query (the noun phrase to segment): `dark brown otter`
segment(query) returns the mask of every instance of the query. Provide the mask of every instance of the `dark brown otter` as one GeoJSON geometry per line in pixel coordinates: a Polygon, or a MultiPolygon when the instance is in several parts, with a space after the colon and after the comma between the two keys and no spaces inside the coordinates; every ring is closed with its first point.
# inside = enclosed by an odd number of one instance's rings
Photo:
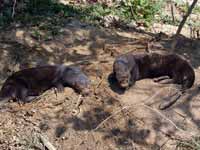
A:
{"type": "Polygon", "coordinates": [[[140,80],[146,78],[155,78],[154,80],[155,82],[166,83],[173,83],[181,85],[181,90],[183,91],[189,88],[193,85],[195,78],[195,74],[193,69],[191,65],[184,59],[180,56],[176,54],[168,53],[163,54],[157,53],[139,53],[129,52],[131,53],[124,54],[116,58],[113,65],[113,71],[114,75],[118,82],[121,87],[126,88],[130,87],[132,85],[138,80],[140,80]]]}
{"type": "Polygon", "coordinates": [[[59,92],[60,91],[64,91],[63,90],[65,86],[69,86],[75,89],[75,90],[84,94],[88,94],[90,81],[88,78],[79,68],[71,66],[53,65],[55,66],[45,66],[26,69],[16,72],[9,77],[8,78],[3,85],[1,90],[0,93],[0,100],[6,100],[13,99],[20,100],[24,102],[30,101],[31,100],[37,96],[38,96],[43,92],[53,87],[57,88],[59,92]]]}

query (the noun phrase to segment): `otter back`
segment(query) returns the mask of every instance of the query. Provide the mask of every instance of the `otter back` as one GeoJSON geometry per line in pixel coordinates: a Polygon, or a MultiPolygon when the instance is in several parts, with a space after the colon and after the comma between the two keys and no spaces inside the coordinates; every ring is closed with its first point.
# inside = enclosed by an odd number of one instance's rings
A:
{"type": "Polygon", "coordinates": [[[29,101],[29,98],[34,96],[38,96],[39,95],[46,90],[51,89],[49,88],[55,87],[59,90],[62,91],[64,86],[70,86],[76,90],[80,91],[81,92],[84,88],[88,88],[89,83],[89,79],[87,77],[81,70],[76,67],[57,65],[53,66],[48,66],[38,67],[26,69],[16,72],[9,77],[8,78],[3,85],[1,90],[0,93],[0,100],[9,99],[15,99],[25,101],[29,101]],[[72,79],[72,75],[73,73],[73,77],[72,79]]]}
{"type": "Polygon", "coordinates": [[[117,58],[114,63],[113,69],[115,76],[117,73],[116,79],[121,82],[122,82],[123,79],[125,82],[131,82],[126,84],[127,85],[133,85],[135,81],[146,78],[154,78],[164,76],[169,76],[173,81],[173,83],[180,84],[181,84],[183,89],[185,89],[189,88],[193,85],[195,78],[194,70],[193,69],[189,63],[184,59],[178,55],[169,53],[164,54],[154,53],[128,53],[123,55],[122,55],[117,58]],[[118,62],[122,60],[124,60],[124,65],[120,63],[120,67],[117,62],[118,62]]]}

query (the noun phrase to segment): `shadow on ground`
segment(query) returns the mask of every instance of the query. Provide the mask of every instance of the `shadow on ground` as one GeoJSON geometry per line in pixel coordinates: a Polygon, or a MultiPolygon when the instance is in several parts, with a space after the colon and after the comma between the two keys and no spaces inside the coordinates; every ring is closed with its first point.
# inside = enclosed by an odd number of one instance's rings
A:
{"type": "MultiPolygon", "coordinates": [[[[81,135],[87,132],[95,134],[95,143],[101,142],[107,146],[105,141],[113,139],[116,146],[129,146],[134,149],[134,144],[147,145],[156,145],[158,148],[163,143],[157,143],[161,141],[161,135],[160,133],[163,128],[167,128],[169,123],[162,121],[163,117],[157,117],[158,114],[156,114],[150,110],[142,108],[139,106],[131,109],[133,112],[126,110],[114,115],[114,114],[125,105],[120,103],[125,99],[118,99],[123,97],[119,97],[126,94],[124,90],[119,89],[114,80],[112,80],[111,76],[107,77],[112,71],[112,62],[117,55],[133,50],[138,51],[145,51],[146,44],[150,39],[159,37],[158,35],[135,29],[117,29],[115,30],[98,28],[87,24],[82,23],[74,19],[70,19],[65,21],[63,26],[59,28],[61,32],[50,40],[38,39],[32,35],[32,28],[27,29],[22,27],[0,33],[1,38],[0,45],[0,62],[1,82],[12,72],[32,66],[51,64],[69,64],[82,65],[93,80],[99,83],[94,85],[101,92],[94,93],[95,100],[91,96],[89,101],[87,101],[83,104],[83,108],[87,106],[80,116],[69,116],[70,112],[67,106],[63,106],[61,110],[54,113],[51,108],[43,114],[39,120],[41,121],[39,127],[42,131],[54,136],[56,140],[67,134],[69,138],[74,139],[68,133],[76,136],[77,139],[80,134],[81,141],[88,138],[81,135]],[[100,126],[99,125],[113,114],[113,117],[100,126]],[[147,127],[150,123],[146,125],[145,121],[153,123],[152,127],[147,127]],[[118,95],[117,100],[108,94],[118,95]],[[101,79],[105,83],[103,88],[101,83],[101,79]],[[57,126],[51,126],[54,122],[57,126]],[[153,136],[155,131],[158,135],[153,136]],[[103,89],[111,89],[113,90],[109,91],[103,89]],[[105,74],[105,78],[101,77],[105,74]],[[98,75],[98,73],[103,75],[98,75]]],[[[184,97],[184,101],[179,100],[180,102],[172,108],[162,112],[162,114],[175,116],[173,109],[181,110],[192,122],[196,127],[200,127],[200,122],[197,113],[192,112],[198,110],[200,105],[197,106],[199,90],[192,90],[184,97]]],[[[181,36],[175,49],[175,52],[182,55],[190,60],[195,69],[199,68],[200,62],[199,60],[200,54],[199,48],[200,40],[192,40],[185,37],[181,36]]],[[[153,89],[155,85],[146,86],[146,82],[142,88],[135,87],[134,91],[141,97],[134,97],[133,93],[129,92],[130,97],[126,97],[129,101],[125,104],[128,104],[132,101],[139,101],[146,96],[152,96],[158,89],[163,88],[158,86],[157,89],[153,89]]],[[[162,46],[161,50],[170,51],[172,43],[172,38],[169,37],[160,39],[154,42],[158,43],[162,46]]],[[[182,121],[171,118],[174,122],[181,125],[182,121]]],[[[170,128],[168,133],[173,134],[176,130],[170,128]]],[[[70,145],[76,145],[77,141],[70,145]]],[[[167,136],[162,134],[162,138],[167,136]]],[[[41,110],[45,109],[41,106],[41,110]]],[[[112,145],[111,141],[108,145],[112,145]]]]}

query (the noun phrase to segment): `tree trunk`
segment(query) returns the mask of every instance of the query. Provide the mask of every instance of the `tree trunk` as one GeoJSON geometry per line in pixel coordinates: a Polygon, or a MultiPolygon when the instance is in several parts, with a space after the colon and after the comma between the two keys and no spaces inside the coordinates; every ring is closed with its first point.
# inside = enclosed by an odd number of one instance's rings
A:
{"type": "Polygon", "coordinates": [[[183,18],[177,30],[176,35],[176,36],[179,35],[186,21],[188,16],[190,15],[198,0],[193,0],[193,1],[187,12],[185,16],[183,16],[183,18]]]}
{"type": "Polygon", "coordinates": [[[175,25],[175,21],[174,10],[174,4],[172,0],[170,2],[171,11],[172,21],[175,25]]]}
{"type": "Polygon", "coordinates": [[[184,15],[182,20],[178,27],[177,31],[174,37],[173,38],[172,42],[171,47],[172,52],[174,52],[178,43],[178,39],[177,38],[181,31],[186,21],[188,16],[192,13],[192,11],[196,4],[198,0],[193,0],[192,4],[191,5],[188,9],[187,13],[184,15]]]}

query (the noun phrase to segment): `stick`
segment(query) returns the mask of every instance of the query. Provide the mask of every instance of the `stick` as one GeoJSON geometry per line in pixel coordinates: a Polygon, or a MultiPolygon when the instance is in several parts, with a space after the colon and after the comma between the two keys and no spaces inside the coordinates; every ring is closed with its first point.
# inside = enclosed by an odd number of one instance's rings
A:
{"type": "Polygon", "coordinates": [[[131,107],[135,107],[140,105],[144,103],[143,102],[147,101],[148,99],[151,100],[160,93],[162,89],[161,89],[156,93],[152,96],[153,97],[148,98],[141,103],[136,104],[132,104],[124,107],[120,109],[113,114],[108,117],[99,124],[94,130],[95,131],[99,129],[101,125],[102,125],[107,121],[116,115],[123,110],[131,107]]]}
{"type": "MultiPolygon", "coordinates": [[[[126,109],[133,107],[135,107],[142,106],[147,108],[151,110],[152,111],[153,111],[158,114],[163,118],[166,120],[171,124],[178,130],[183,133],[183,132],[192,136],[194,136],[192,133],[185,131],[178,127],[175,123],[160,112],[156,109],[153,108],[149,106],[143,102],[142,103],[134,104],[127,106],[126,106],[121,109],[117,111],[113,114],[108,117],[99,124],[94,130],[94,131],[98,130],[101,126],[102,125],[114,116],[116,115],[123,110],[126,109]]],[[[158,91],[158,92],[148,99],[150,100],[152,99],[159,94],[161,90],[158,91]]]]}
{"type": "Polygon", "coordinates": [[[178,130],[182,132],[186,132],[180,128],[171,120],[164,115],[156,109],[153,108],[147,105],[143,104],[141,105],[153,111],[158,114],[163,118],[169,122],[178,130]]]}
{"type": "Polygon", "coordinates": [[[75,107],[76,108],[72,110],[72,113],[74,116],[80,113],[80,108],[79,107],[83,101],[81,93],[78,98],[77,103],[75,107]],[[77,111],[77,109],[78,109],[78,110],[77,111]]]}
{"type": "Polygon", "coordinates": [[[12,18],[14,18],[15,13],[16,1],[17,0],[14,0],[14,2],[12,10],[12,18]]]}
{"type": "Polygon", "coordinates": [[[40,133],[39,137],[42,142],[47,149],[50,150],[56,150],[56,149],[45,137],[41,134],[40,133]]]}
{"type": "Polygon", "coordinates": [[[191,5],[188,9],[187,13],[184,15],[182,20],[178,27],[176,34],[176,36],[179,35],[188,17],[192,12],[193,9],[198,1],[199,0],[193,0],[193,1],[191,5]]]}
{"type": "Polygon", "coordinates": [[[75,107],[78,108],[79,108],[79,107],[81,104],[83,100],[82,99],[82,95],[80,94],[78,98],[77,103],[75,107]]]}

